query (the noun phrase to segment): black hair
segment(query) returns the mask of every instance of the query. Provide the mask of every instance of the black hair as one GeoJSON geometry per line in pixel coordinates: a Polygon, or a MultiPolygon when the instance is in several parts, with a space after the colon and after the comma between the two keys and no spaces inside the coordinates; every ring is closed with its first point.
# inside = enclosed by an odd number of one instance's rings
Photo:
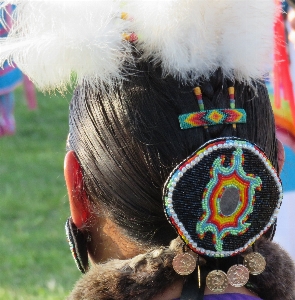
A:
{"type": "Polygon", "coordinates": [[[116,84],[113,89],[78,88],[75,92],[70,107],[70,125],[69,146],[75,153],[81,165],[86,189],[89,197],[93,203],[100,203],[111,216],[113,221],[127,232],[129,236],[146,245],[168,245],[171,240],[176,237],[176,233],[165,217],[162,201],[162,190],[165,182],[173,168],[208,140],[219,137],[234,136],[246,139],[260,146],[265,152],[276,169],[277,167],[277,152],[274,119],[267,91],[263,82],[252,82],[248,84],[235,81],[236,107],[245,109],[247,113],[247,124],[237,124],[236,132],[231,125],[210,126],[207,132],[203,127],[186,130],[180,129],[178,118],[180,114],[199,111],[198,103],[192,89],[197,85],[201,85],[205,109],[222,108],[229,108],[228,82],[219,68],[207,79],[202,78],[191,84],[185,84],[170,76],[163,77],[161,69],[148,62],[138,62],[137,72],[127,77],[123,82],[116,84]]]}

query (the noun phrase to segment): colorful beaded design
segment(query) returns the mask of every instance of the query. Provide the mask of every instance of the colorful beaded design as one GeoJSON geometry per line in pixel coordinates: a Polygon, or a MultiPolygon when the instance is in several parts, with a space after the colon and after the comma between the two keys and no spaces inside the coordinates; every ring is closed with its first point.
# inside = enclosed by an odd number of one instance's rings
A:
{"type": "Polygon", "coordinates": [[[204,126],[207,130],[208,126],[223,124],[233,124],[234,129],[236,129],[236,123],[246,123],[246,113],[244,109],[235,109],[234,87],[229,87],[228,89],[230,101],[230,109],[223,109],[205,110],[204,104],[203,102],[201,88],[197,87],[193,90],[197,100],[200,111],[186,114],[179,115],[179,121],[181,129],[186,129],[204,126]]]}
{"type": "MultiPolygon", "coordinates": [[[[229,87],[228,90],[230,101],[230,108],[234,110],[236,108],[235,105],[235,101],[234,94],[235,90],[234,87],[229,87]]],[[[231,123],[233,124],[233,127],[236,131],[236,123],[238,122],[233,122],[235,123],[231,123]]]]}
{"type": "MultiPolygon", "coordinates": [[[[133,43],[135,43],[138,39],[138,35],[136,33],[132,32],[130,33],[122,33],[122,38],[128,42],[133,43]]],[[[122,12],[121,15],[121,19],[127,21],[133,22],[133,18],[127,13],[126,12],[122,12]]]]}
{"type": "Polygon", "coordinates": [[[262,150],[257,146],[245,140],[230,137],[210,141],[203,146],[175,168],[166,182],[163,194],[164,210],[169,221],[174,227],[185,243],[196,253],[214,257],[226,257],[242,252],[251,245],[274,223],[281,204],[283,195],[281,182],[276,171],[262,150]]]}
{"type": "Polygon", "coordinates": [[[190,113],[188,114],[184,114],[179,116],[179,120],[181,129],[186,129],[203,126],[209,126],[221,124],[227,124],[246,123],[246,113],[244,109],[216,109],[210,110],[190,113]]]}
{"type": "MultiPolygon", "coordinates": [[[[198,85],[198,87],[194,88],[194,90],[193,90],[198,102],[198,105],[201,112],[205,111],[204,103],[203,102],[201,89],[198,85]]],[[[206,125],[204,125],[204,127],[207,131],[208,133],[208,126],[206,125]]],[[[181,123],[181,122],[179,119],[180,123],[180,126],[183,130],[181,123]]],[[[181,116],[180,117],[181,119],[181,116]]]]}
{"type": "Polygon", "coordinates": [[[138,36],[134,33],[123,33],[122,35],[123,39],[131,43],[133,43],[137,41],[138,40],[138,36]]]}
{"type": "Polygon", "coordinates": [[[197,88],[193,88],[195,89],[193,90],[196,97],[198,101],[198,104],[201,111],[204,111],[205,110],[203,101],[202,97],[202,93],[200,87],[195,87],[197,88]]]}
{"type": "Polygon", "coordinates": [[[212,232],[216,250],[220,251],[224,250],[222,246],[224,237],[228,234],[237,235],[241,234],[249,229],[250,223],[245,223],[252,212],[255,201],[255,193],[256,189],[261,189],[262,183],[261,179],[252,174],[246,174],[243,168],[244,157],[242,149],[238,148],[233,154],[229,167],[224,167],[224,163],[225,157],[223,156],[216,158],[211,169],[210,174],[211,179],[205,189],[202,200],[202,206],[204,210],[204,214],[201,216],[201,220],[197,224],[196,229],[202,239],[206,232],[212,232]],[[220,204],[221,199],[226,197],[226,192],[230,190],[236,189],[236,195],[240,198],[237,206],[234,212],[230,215],[226,215],[221,211],[220,204]]]}
{"type": "Polygon", "coordinates": [[[230,101],[230,107],[231,109],[235,109],[235,104],[234,91],[234,87],[229,87],[228,89],[230,101]]]}

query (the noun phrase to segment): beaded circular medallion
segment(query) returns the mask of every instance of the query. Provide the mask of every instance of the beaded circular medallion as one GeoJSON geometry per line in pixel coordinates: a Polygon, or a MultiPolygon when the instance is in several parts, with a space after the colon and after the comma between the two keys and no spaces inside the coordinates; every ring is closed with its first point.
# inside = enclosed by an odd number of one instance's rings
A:
{"type": "Polygon", "coordinates": [[[275,221],[283,196],[281,182],[276,171],[262,150],[257,146],[245,140],[234,138],[224,138],[210,141],[204,145],[173,170],[165,185],[163,194],[164,208],[167,218],[187,245],[196,253],[214,257],[224,257],[234,255],[243,251],[260,237],[275,221]]]}

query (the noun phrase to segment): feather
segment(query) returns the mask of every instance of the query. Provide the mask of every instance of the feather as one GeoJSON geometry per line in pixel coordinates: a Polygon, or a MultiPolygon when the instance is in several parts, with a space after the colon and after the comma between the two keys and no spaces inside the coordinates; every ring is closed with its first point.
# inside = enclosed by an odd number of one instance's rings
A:
{"type": "Polygon", "coordinates": [[[203,76],[207,77],[220,66],[227,77],[234,77],[241,81],[250,81],[257,78],[261,79],[271,66],[273,43],[273,25],[275,18],[275,5],[273,0],[246,0],[242,1],[232,0],[185,0],[141,1],[141,5],[138,5],[138,0],[129,0],[129,10],[134,18],[134,29],[142,38],[137,46],[143,51],[145,56],[153,58],[156,62],[161,64],[165,72],[181,78],[185,81],[203,76]]]}
{"type": "Polygon", "coordinates": [[[71,74],[75,73],[78,83],[85,81],[93,84],[105,82],[110,84],[113,80],[122,77],[120,70],[130,51],[130,45],[122,39],[122,34],[129,23],[120,19],[120,8],[117,2],[113,1],[34,1],[30,0],[22,1],[12,1],[17,5],[14,15],[14,25],[7,39],[2,39],[0,45],[0,64],[2,65],[6,59],[17,64],[20,69],[30,77],[39,88],[46,89],[53,87],[62,88],[71,81],[71,74]]]}
{"type": "Polygon", "coordinates": [[[122,38],[123,33],[135,32],[139,38],[135,45],[141,55],[141,59],[147,59],[162,67],[163,75],[170,74],[185,82],[189,82],[201,76],[208,77],[220,66],[226,77],[248,82],[254,79],[262,79],[272,65],[273,34],[273,25],[275,18],[275,5],[273,0],[197,0],[130,0],[122,1],[110,0],[74,1],[38,0],[2,1],[2,8],[9,3],[17,5],[13,16],[15,21],[8,38],[0,40],[0,66],[7,60],[15,62],[41,89],[64,87],[71,81],[71,76],[75,74],[77,83],[83,83],[112,86],[118,80],[122,80],[125,74],[131,71],[123,67],[133,62],[132,45],[122,38]],[[122,12],[127,12],[130,17],[127,21],[120,18],[122,12]]]}

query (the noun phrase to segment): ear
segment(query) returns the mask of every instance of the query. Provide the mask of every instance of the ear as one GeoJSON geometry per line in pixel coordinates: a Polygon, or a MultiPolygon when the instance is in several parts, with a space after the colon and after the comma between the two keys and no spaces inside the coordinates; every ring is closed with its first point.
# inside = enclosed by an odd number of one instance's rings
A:
{"type": "Polygon", "coordinates": [[[90,203],[84,187],[82,172],[80,165],[78,161],[74,152],[72,151],[68,151],[65,157],[64,164],[64,173],[68,194],[72,219],[77,228],[80,229],[84,227],[87,223],[90,217],[90,203]]]}
{"type": "Polygon", "coordinates": [[[277,140],[277,144],[278,158],[278,162],[279,172],[280,174],[282,170],[284,165],[285,159],[285,151],[282,143],[278,138],[277,140]]]}

